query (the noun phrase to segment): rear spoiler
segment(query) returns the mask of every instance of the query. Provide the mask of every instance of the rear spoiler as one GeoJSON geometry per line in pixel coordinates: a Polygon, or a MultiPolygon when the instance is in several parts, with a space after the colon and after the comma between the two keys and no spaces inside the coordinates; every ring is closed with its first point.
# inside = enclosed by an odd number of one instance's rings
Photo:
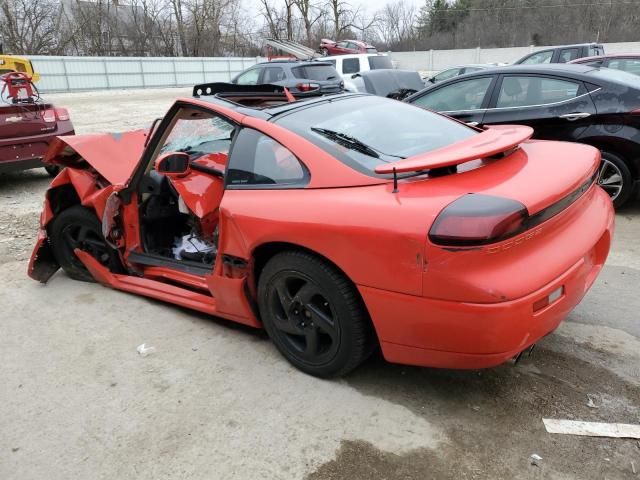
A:
{"type": "Polygon", "coordinates": [[[468,161],[485,158],[512,151],[533,135],[533,129],[527,126],[506,125],[489,127],[484,131],[467,139],[426,153],[413,156],[399,161],[381,165],[375,168],[375,173],[384,174],[420,171],[452,166],[464,163],[468,161]]]}
{"type": "Polygon", "coordinates": [[[193,91],[193,97],[198,98],[202,96],[217,96],[221,98],[230,97],[236,97],[240,96],[246,98],[271,96],[271,97],[288,99],[288,95],[298,98],[305,98],[323,95],[319,90],[315,91],[290,93],[284,86],[270,84],[250,85],[239,85],[231,83],[219,82],[214,83],[200,84],[194,86],[193,91]]]}

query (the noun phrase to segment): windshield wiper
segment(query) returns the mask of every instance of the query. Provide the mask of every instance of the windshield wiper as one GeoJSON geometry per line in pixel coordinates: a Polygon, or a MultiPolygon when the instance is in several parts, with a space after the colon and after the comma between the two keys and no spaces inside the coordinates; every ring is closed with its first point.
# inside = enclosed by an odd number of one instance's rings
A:
{"type": "Polygon", "coordinates": [[[380,158],[379,153],[373,148],[354,137],[347,134],[328,129],[317,127],[311,127],[311,130],[320,134],[346,147],[360,152],[366,155],[376,158],[380,158]]]}

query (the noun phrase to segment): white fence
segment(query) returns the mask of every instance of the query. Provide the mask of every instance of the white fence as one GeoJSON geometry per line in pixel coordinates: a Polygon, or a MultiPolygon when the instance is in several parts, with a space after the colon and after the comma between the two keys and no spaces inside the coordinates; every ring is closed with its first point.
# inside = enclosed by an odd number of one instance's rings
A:
{"type": "MultiPolygon", "coordinates": [[[[209,58],[189,57],[174,58],[168,57],[96,57],[30,56],[35,68],[42,75],[37,87],[43,92],[49,92],[156,87],[191,86],[200,83],[222,81],[228,81],[239,72],[264,59],[259,57],[240,58],[228,57],[213,57],[209,58]]],[[[389,53],[397,68],[430,72],[436,72],[452,66],[473,63],[510,63],[530,52],[547,48],[530,46],[509,48],[437,50],[389,53]]],[[[605,43],[605,52],[611,53],[622,52],[640,52],[640,42],[605,43]]]]}
{"type": "Polygon", "coordinates": [[[200,83],[221,81],[225,82],[246,68],[256,63],[259,59],[255,57],[247,58],[191,57],[182,58],[158,57],[77,57],[53,56],[29,56],[35,69],[42,76],[37,85],[41,92],[56,92],[110,89],[182,86],[190,86],[200,83]]]}
{"type": "MultiPolygon", "coordinates": [[[[498,48],[485,49],[479,48],[468,49],[436,50],[405,52],[396,52],[390,54],[397,68],[432,72],[436,72],[453,66],[477,63],[511,63],[531,52],[551,48],[546,46],[530,46],[528,47],[498,48]]],[[[640,52],[640,42],[627,42],[623,43],[604,43],[605,53],[640,52]]]]}

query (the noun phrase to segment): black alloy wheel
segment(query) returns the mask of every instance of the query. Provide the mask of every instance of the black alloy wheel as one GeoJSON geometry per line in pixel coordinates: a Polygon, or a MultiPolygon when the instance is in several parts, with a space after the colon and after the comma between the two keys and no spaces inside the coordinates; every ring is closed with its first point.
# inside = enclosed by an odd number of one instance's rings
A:
{"type": "Polygon", "coordinates": [[[113,271],[119,271],[120,265],[118,253],[107,244],[102,234],[100,222],[93,211],[81,206],[74,206],[62,212],[54,218],[49,233],[50,240],[55,258],[68,276],[76,280],[86,281],[90,282],[94,281],[93,277],[76,255],[74,250],[79,249],[88,253],[102,264],[113,271]]]}
{"type": "Polygon", "coordinates": [[[322,377],[341,376],[352,370],[368,357],[374,344],[374,336],[366,310],[354,286],[333,266],[306,252],[292,251],[277,254],[266,265],[260,277],[258,289],[258,301],[263,322],[270,337],[278,349],[294,366],[309,374],[322,377]]]}

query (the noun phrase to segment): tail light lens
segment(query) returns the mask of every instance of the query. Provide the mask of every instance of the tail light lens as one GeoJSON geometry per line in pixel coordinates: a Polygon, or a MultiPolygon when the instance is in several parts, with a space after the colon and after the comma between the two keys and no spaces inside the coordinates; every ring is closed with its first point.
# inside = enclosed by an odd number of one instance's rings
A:
{"type": "Polygon", "coordinates": [[[489,244],[503,240],[519,233],[525,229],[525,221],[528,217],[528,212],[525,206],[519,202],[505,198],[479,194],[467,194],[451,203],[438,215],[429,233],[429,237],[432,242],[439,245],[456,246],[471,246],[489,244]]]}
{"type": "Polygon", "coordinates": [[[56,108],[55,111],[56,116],[58,120],[62,121],[66,121],[70,119],[70,117],[67,109],[65,108],[56,108]]]}
{"type": "Polygon", "coordinates": [[[56,115],[55,110],[51,109],[48,109],[43,112],[42,117],[44,121],[48,123],[52,123],[56,121],[56,115]]]}
{"type": "Polygon", "coordinates": [[[306,92],[314,90],[320,88],[320,85],[316,83],[300,83],[296,85],[297,89],[302,92],[306,92]]]}

